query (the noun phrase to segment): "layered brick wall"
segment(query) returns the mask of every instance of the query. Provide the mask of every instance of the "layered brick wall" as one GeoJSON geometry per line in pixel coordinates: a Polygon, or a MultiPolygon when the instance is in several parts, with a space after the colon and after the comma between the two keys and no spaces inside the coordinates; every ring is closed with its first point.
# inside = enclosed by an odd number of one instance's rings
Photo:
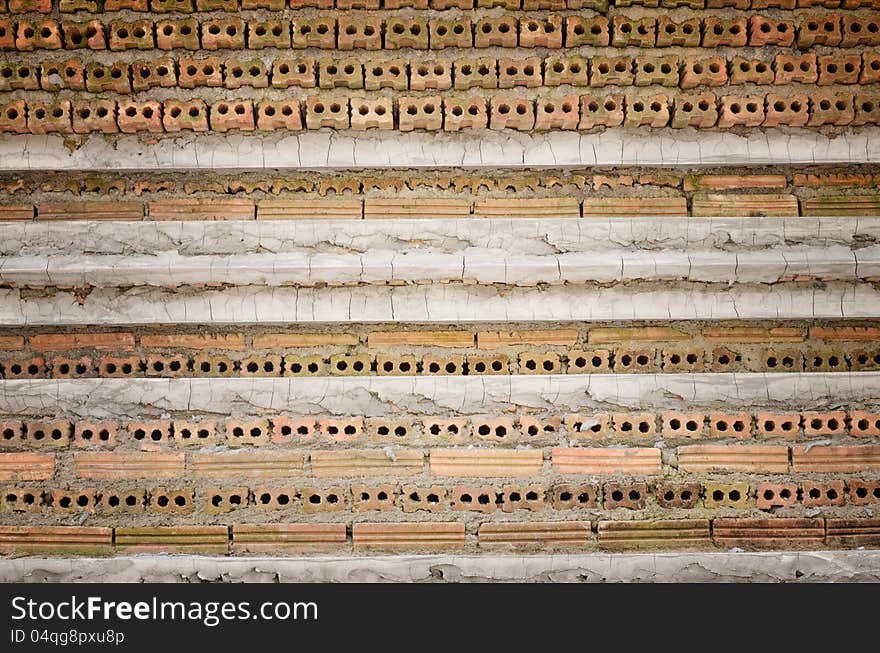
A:
{"type": "Polygon", "coordinates": [[[880,4],[875,0],[83,0],[0,0],[0,553],[11,556],[176,553],[231,555],[770,549],[848,549],[880,547],[880,207],[874,139],[880,119],[880,4]],[[752,162],[756,139],[784,166],[752,162]],[[357,161],[388,151],[388,164],[364,169],[357,161]],[[273,167],[293,153],[315,166],[273,167]],[[690,167],[686,147],[715,163],[690,167]],[[745,142],[746,162],[724,159],[745,142]],[[518,156],[526,138],[539,156],[518,156]]]}

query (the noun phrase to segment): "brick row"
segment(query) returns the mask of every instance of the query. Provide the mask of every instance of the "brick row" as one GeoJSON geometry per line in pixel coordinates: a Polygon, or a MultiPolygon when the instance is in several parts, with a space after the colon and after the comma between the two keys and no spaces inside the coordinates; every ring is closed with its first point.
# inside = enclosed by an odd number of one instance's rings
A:
{"type": "MultiPolygon", "coordinates": [[[[142,221],[145,216],[154,221],[182,220],[279,220],[329,218],[352,220],[371,219],[443,218],[590,218],[646,216],[691,217],[715,217],[880,216],[880,194],[823,195],[801,199],[791,194],[693,193],[689,207],[684,195],[653,197],[649,203],[642,197],[592,197],[494,198],[449,197],[432,199],[410,196],[394,198],[338,198],[304,194],[293,198],[253,202],[244,198],[229,199],[211,198],[194,199],[180,198],[152,201],[146,206],[139,202],[69,201],[34,205],[20,204],[0,205],[0,221],[101,221],[142,221]]],[[[332,189],[328,183],[323,194],[328,195],[332,189]]],[[[522,180],[525,185],[538,183],[522,180]]],[[[859,366],[869,362],[859,360],[859,366]]]]}
{"type": "Polygon", "coordinates": [[[252,101],[244,98],[216,100],[209,104],[200,99],[178,100],[96,100],[14,101],[0,105],[0,133],[151,133],[261,131],[316,129],[355,130],[378,129],[408,131],[458,131],[462,129],[511,129],[519,131],[588,130],[598,127],[713,128],[776,126],[852,126],[880,124],[880,94],[823,91],[809,94],[726,95],[719,97],[709,91],[692,94],[577,94],[533,100],[510,95],[452,97],[436,96],[404,97],[370,97],[341,94],[307,96],[303,106],[298,99],[252,101]]]}
{"type": "MultiPolygon", "coordinates": [[[[432,448],[427,453],[420,449],[360,449],[312,450],[307,453],[289,450],[183,454],[174,452],[87,451],[74,454],[73,463],[78,478],[91,479],[177,478],[188,469],[198,478],[213,478],[226,475],[248,477],[287,478],[304,474],[319,478],[394,477],[413,477],[427,471],[436,477],[488,478],[535,477],[543,471],[544,451],[537,449],[493,448],[432,448]]],[[[880,444],[853,445],[749,445],[690,445],[677,447],[677,470],[688,473],[739,472],[771,474],[795,473],[857,473],[880,469],[880,444]]],[[[652,447],[581,447],[563,446],[549,449],[550,468],[557,474],[655,476],[662,473],[660,450],[652,447]]],[[[0,480],[15,481],[49,480],[54,477],[57,460],[54,454],[24,452],[20,453],[0,453],[0,480]]],[[[666,461],[675,469],[676,463],[666,461]]]]}
{"type": "MultiPolygon", "coordinates": [[[[434,330],[372,331],[341,333],[278,332],[260,330],[253,333],[201,332],[138,333],[126,331],[109,331],[32,333],[19,335],[0,335],[0,351],[30,350],[41,353],[103,351],[128,352],[136,350],[187,350],[236,352],[256,350],[275,350],[364,345],[369,349],[401,347],[430,347],[493,350],[512,347],[615,345],[627,343],[644,343],[653,358],[658,350],[650,347],[650,343],[685,343],[702,337],[708,344],[724,343],[728,345],[765,345],[775,343],[801,343],[808,340],[855,343],[880,342],[880,327],[861,323],[857,326],[734,326],[722,323],[701,328],[679,323],[672,326],[642,325],[638,327],[614,326],[565,327],[550,329],[525,329],[510,331],[434,330]]],[[[674,349],[661,349],[661,357],[669,358],[674,349]]],[[[506,352],[492,355],[507,356],[506,352]]]]}
{"type": "Polygon", "coordinates": [[[209,526],[99,527],[67,526],[0,526],[0,553],[19,555],[59,554],[64,555],[110,555],[114,553],[283,553],[331,550],[457,550],[467,546],[542,549],[563,547],[568,548],[619,550],[669,548],[710,548],[780,549],[873,547],[880,543],[880,519],[792,518],[762,519],[714,518],[716,519],[576,522],[570,521],[512,523],[485,522],[478,525],[475,533],[469,536],[462,522],[369,522],[316,524],[244,524],[209,526]]]}
{"type": "Polygon", "coordinates": [[[589,510],[642,510],[655,506],[662,509],[756,509],[770,512],[777,508],[861,506],[880,503],[880,481],[851,478],[821,481],[793,479],[778,482],[756,481],[732,482],[691,479],[657,482],[626,480],[601,483],[531,482],[512,484],[483,483],[451,485],[408,483],[362,483],[313,486],[272,484],[232,486],[225,484],[204,488],[195,486],[107,488],[86,487],[46,488],[24,485],[0,487],[0,511],[34,513],[83,514],[130,514],[155,513],[172,515],[197,513],[218,514],[247,509],[266,511],[286,510],[312,514],[316,513],[389,511],[442,513],[453,511],[495,513],[589,510]]]}
{"type": "MultiPolygon", "coordinates": [[[[732,168],[703,168],[685,173],[671,169],[635,169],[618,166],[594,175],[583,170],[500,171],[492,176],[470,172],[451,174],[443,171],[397,169],[369,177],[349,170],[338,170],[331,174],[300,170],[293,173],[268,174],[249,171],[225,172],[221,170],[189,172],[179,170],[170,172],[128,171],[123,175],[109,171],[99,177],[86,172],[32,171],[27,174],[0,173],[0,193],[7,196],[24,196],[39,192],[44,202],[55,204],[52,213],[78,213],[75,202],[55,202],[50,199],[54,193],[88,196],[115,193],[135,198],[145,196],[167,200],[176,196],[203,194],[205,199],[227,199],[232,196],[294,195],[315,200],[335,195],[371,195],[378,191],[386,195],[382,199],[393,208],[396,202],[407,202],[409,191],[432,190],[444,197],[478,195],[491,192],[516,193],[527,191],[576,197],[601,191],[613,193],[615,199],[625,203],[638,198],[624,194],[640,190],[690,194],[711,193],[735,202],[743,190],[795,194],[809,211],[815,207],[815,193],[844,193],[858,200],[878,200],[876,195],[863,195],[867,190],[880,185],[880,177],[875,166],[849,164],[846,168],[827,166],[820,171],[795,166],[786,172],[732,168]]],[[[34,205],[0,204],[3,219],[34,218],[34,205]]],[[[169,200],[177,203],[185,197],[169,200]]],[[[138,217],[143,217],[144,211],[142,206],[138,217]]]]}
{"type": "Polygon", "coordinates": [[[624,86],[666,86],[689,90],[700,87],[751,84],[761,85],[814,84],[820,86],[880,83],[880,51],[866,51],[845,55],[779,54],[773,60],[717,57],[684,57],[677,55],[597,56],[506,58],[379,59],[362,61],[357,58],[276,57],[273,61],[211,57],[172,57],[105,64],[74,59],[29,64],[0,59],[0,91],[61,90],[85,91],[98,94],[143,92],[152,88],[175,88],[222,87],[235,90],[243,87],[287,89],[293,87],[331,89],[338,88],[376,90],[387,88],[397,91],[495,89],[548,87],[566,85],[585,87],[624,86]]]}
{"type": "Polygon", "coordinates": [[[412,416],[360,417],[279,416],[267,418],[245,417],[222,420],[206,419],[128,421],[91,419],[72,421],[61,418],[38,420],[0,420],[0,448],[112,447],[127,444],[146,450],[156,450],[173,444],[179,446],[212,446],[224,443],[230,446],[328,442],[353,443],[368,440],[404,443],[421,440],[430,441],[514,443],[548,441],[563,437],[590,440],[649,440],[659,435],[667,439],[691,440],[708,438],[737,440],[812,437],[847,437],[875,438],[880,436],[880,413],[861,410],[814,411],[796,412],[715,412],[711,413],[666,411],[657,416],[651,412],[629,412],[569,414],[563,416],[479,417],[412,416]]]}
{"type": "Polygon", "coordinates": [[[495,17],[449,19],[405,16],[384,18],[380,15],[299,17],[264,21],[239,18],[202,18],[115,20],[104,22],[97,18],[87,21],[0,19],[0,50],[30,51],[35,50],[84,49],[117,51],[136,50],[231,50],[275,48],[363,49],[368,50],[472,48],[571,48],[583,46],[644,47],[685,46],[711,48],[719,47],[772,46],[807,48],[813,45],[849,47],[880,45],[880,24],[876,16],[826,12],[799,16],[795,20],[778,19],[758,14],[743,15],[735,18],[692,17],[677,23],[668,16],[648,16],[636,19],[619,13],[612,16],[548,15],[520,17],[508,14],[495,17]]]}
{"type": "MultiPolygon", "coordinates": [[[[839,372],[871,370],[880,367],[880,350],[876,346],[856,349],[821,349],[775,348],[746,351],[733,343],[711,347],[698,345],[674,348],[630,347],[570,349],[560,351],[525,350],[515,354],[496,353],[414,354],[352,352],[348,353],[279,353],[246,355],[224,350],[221,343],[217,350],[143,355],[124,351],[101,355],[55,355],[48,358],[34,354],[0,358],[0,377],[8,379],[62,378],[215,377],[267,377],[465,375],[622,373],[657,373],[753,371],[784,372],[839,372]]],[[[420,346],[438,346],[425,337],[420,346]]],[[[88,351],[89,346],[81,346],[75,351],[88,351]]]]}
{"type": "Polygon", "coordinates": [[[217,11],[234,12],[263,9],[275,11],[306,8],[329,9],[397,10],[403,8],[445,10],[454,8],[462,10],[501,7],[510,11],[520,10],[531,11],[537,10],[590,9],[604,14],[612,7],[678,8],[683,7],[696,10],[705,8],[768,9],[790,10],[815,7],[853,9],[880,7],[877,0],[288,0],[102,0],[58,0],[57,4],[50,0],[8,0],[8,13],[51,13],[54,5],[61,13],[86,12],[95,13],[127,10],[136,12],[185,13],[217,11]]]}

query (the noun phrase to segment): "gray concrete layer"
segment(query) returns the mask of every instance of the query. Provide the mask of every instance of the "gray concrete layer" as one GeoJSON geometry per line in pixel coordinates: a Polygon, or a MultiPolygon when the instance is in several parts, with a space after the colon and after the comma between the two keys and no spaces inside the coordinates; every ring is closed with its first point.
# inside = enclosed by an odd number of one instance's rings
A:
{"type": "Polygon", "coordinates": [[[36,256],[57,253],[82,253],[129,255],[176,252],[182,255],[272,253],[362,253],[372,250],[400,251],[417,247],[455,253],[472,248],[499,249],[512,254],[548,255],[621,248],[679,250],[693,248],[724,252],[786,245],[811,247],[860,246],[880,241],[880,218],[861,217],[731,218],[608,218],[579,219],[453,219],[325,220],[84,222],[76,221],[40,222],[0,222],[0,256],[36,256]]]}
{"type": "Polygon", "coordinates": [[[0,283],[13,285],[83,287],[121,287],[136,286],[177,287],[198,284],[281,286],[288,285],[420,283],[468,282],[511,285],[609,283],[635,280],[740,283],[776,283],[792,277],[841,281],[880,277],[880,246],[864,247],[854,251],[845,247],[783,247],[753,251],[727,252],[704,250],[651,251],[611,250],[541,255],[512,254],[500,249],[469,248],[454,254],[413,245],[396,250],[373,250],[363,253],[265,253],[183,256],[176,253],[129,255],[100,255],[77,253],[6,257],[0,260],[0,283]]]}
{"type": "Polygon", "coordinates": [[[126,556],[111,558],[24,558],[0,561],[0,582],[156,582],[172,583],[205,582],[600,582],[880,582],[880,550],[858,550],[853,551],[781,552],[705,552],[548,555],[413,555],[358,557],[266,557],[234,558],[191,556],[126,556]]]}
{"type": "Polygon", "coordinates": [[[750,130],[744,137],[727,131],[681,130],[613,129],[587,134],[566,131],[522,133],[509,130],[444,133],[377,131],[362,133],[325,130],[266,135],[178,135],[161,139],[145,148],[138,136],[91,136],[80,146],[69,150],[63,137],[54,135],[6,135],[0,142],[0,170],[144,169],[305,168],[317,169],[370,167],[505,166],[512,167],[622,165],[682,166],[703,165],[862,163],[880,161],[880,129],[874,127],[849,130],[833,137],[803,129],[750,130]]]}
{"type": "Polygon", "coordinates": [[[416,377],[389,376],[290,378],[68,379],[7,380],[0,384],[0,411],[13,415],[45,415],[62,414],[96,418],[156,416],[175,411],[193,411],[230,415],[254,415],[282,413],[380,416],[404,411],[422,415],[459,414],[501,414],[513,407],[543,410],[554,413],[622,409],[744,409],[750,407],[795,411],[803,409],[820,410],[840,406],[876,406],[880,400],[880,372],[838,373],[736,373],[548,375],[416,377]]]}
{"type": "Polygon", "coordinates": [[[451,284],[309,288],[287,287],[239,286],[220,289],[97,288],[85,293],[62,290],[35,291],[17,288],[0,289],[0,326],[54,325],[247,324],[322,323],[468,323],[518,321],[547,322],[637,320],[828,319],[841,318],[876,318],[880,313],[880,290],[870,283],[830,281],[820,284],[789,282],[774,284],[710,284],[678,282],[661,285],[643,281],[608,287],[589,285],[550,286],[539,290],[524,287],[451,284]]]}

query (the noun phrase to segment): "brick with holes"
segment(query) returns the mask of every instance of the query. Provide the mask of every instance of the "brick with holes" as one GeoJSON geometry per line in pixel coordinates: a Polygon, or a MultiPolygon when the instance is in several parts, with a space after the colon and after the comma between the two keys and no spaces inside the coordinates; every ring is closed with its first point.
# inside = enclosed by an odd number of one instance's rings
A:
{"type": "Polygon", "coordinates": [[[701,22],[699,18],[695,17],[686,18],[679,23],[668,16],[662,15],[658,17],[656,43],[657,47],[668,47],[672,46],[687,47],[699,47],[701,38],[701,22]]]}
{"type": "Polygon", "coordinates": [[[503,485],[501,491],[501,508],[503,512],[508,513],[514,512],[518,510],[539,511],[544,509],[545,505],[545,497],[546,491],[544,485],[537,483],[531,484],[518,484],[514,485],[508,484],[503,485]]]}
{"type": "Polygon", "coordinates": [[[667,437],[702,438],[705,430],[705,416],[701,413],[682,413],[675,411],[666,411],[661,415],[662,423],[662,434],[667,437]]]}
{"type": "Polygon", "coordinates": [[[352,486],[352,510],[356,512],[377,511],[388,511],[394,509],[396,493],[395,487],[390,484],[385,484],[373,486],[357,484],[352,486]]]}
{"type": "Polygon", "coordinates": [[[611,45],[615,47],[626,47],[631,46],[647,48],[654,47],[656,40],[656,18],[652,16],[647,16],[639,19],[631,18],[621,14],[616,14],[613,19],[613,25],[611,45]]]}
{"type": "Polygon", "coordinates": [[[687,127],[708,128],[715,126],[718,119],[717,99],[714,93],[706,91],[698,94],[682,94],[673,96],[673,112],[670,124],[672,128],[679,129],[687,127]]]}
{"type": "Polygon", "coordinates": [[[612,413],[612,423],[614,432],[617,437],[627,439],[653,437],[656,433],[656,419],[653,413],[646,412],[644,413],[612,413]]]}
{"type": "Polygon", "coordinates": [[[517,46],[517,34],[518,22],[516,16],[504,15],[496,18],[490,17],[480,18],[476,23],[474,33],[474,48],[480,48],[496,47],[512,48],[517,46]]]}
{"type": "Polygon", "coordinates": [[[622,125],[624,120],[624,96],[620,94],[610,94],[606,95],[581,95],[581,120],[578,126],[578,130],[587,130],[597,127],[613,127],[622,125]]]}
{"type": "Polygon", "coordinates": [[[801,414],[804,430],[804,434],[808,436],[838,436],[846,434],[846,412],[841,410],[828,412],[806,411],[801,414]]]}
{"type": "Polygon", "coordinates": [[[764,98],[759,96],[723,95],[721,99],[721,106],[719,115],[718,126],[722,128],[737,126],[755,127],[761,125],[765,119],[764,98]]]}
{"type": "Polygon", "coordinates": [[[245,99],[219,100],[210,106],[210,126],[212,131],[224,133],[231,130],[253,131],[255,127],[254,110],[252,101],[245,99]]]}
{"type": "Polygon", "coordinates": [[[552,488],[550,494],[552,507],[556,510],[581,509],[590,509],[598,507],[600,494],[599,487],[595,484],[588,483],[578,484],[566,484],[555,484],[552,488]]]}
{"type": "Polygon", "coordinates": [[[565,416],[564,421],[567,436],[574,438],[596,440],[603,439],[606,434],[609,418],[606,414],[598,413],[600,414],[570,414],[565,416]]]}
{"type": "Polygon", "coordinates": [[[78,49],[105,50],[109,47],[104,26],[100,20],[93,19],[86,21],[62,21],[61,26],[61,30],[64,37],[64,41],[66,49],[78,49]]]}
{"type": "Polygon", "coordinates": [[[880,19],[875,12],[867,16],[844,14],[842,17],[842,30],[843,34],[840,43],[840,47],[845,48],[855,47],[860,45],[875,46],[880,45],[880,19]]]}
{"type": "Polygon", "coordinates": [[[563,17],[558,15],[550,15],[542,18],[526,17],[519,19],[519,46],[525,48],[540,48],[557,49],[563,47],[563,17]]]}
{"type": "Polygon", "coordinates": [[[192,512],[194,508],[195,491],[191,488],[174,488],[170,489],[163,486],[150,489],[147,507],[152,512],[163,513],[182,514],[192,512]]]}
{"type": "Polygon", "coordinates": [[[228,446],[236,447],[245,445],[258,446],[263,446],[269,444],[271,440],[270,437],[271,433],[269,420],[264,418],[262,419],[232,419],[226,420],[225,425],[226,442],[228,446]]]}
{"type": "Polygon", "coordinates": [[[364,427],[363,418],[359,417],[353,417],[349,418],[323,418],[318,420],[318,430],[322,438],[334,442],[351,442],[355,441],[363,435],[364,427]]]}
{"type": "Polygon", "coordinates": [[[122,99],[118,104],[118,110],[117,123],[120,131],[124,133],[135,133],[140,132],[159,133],[163,132],[161,105],[157,100],[138,102],[122,99]]]}
{"type": "Polygon", "coordinates": [[[328,488],[307,487],[301,488],[302,503],[303,509],[306,514],[324,512],[340,512],[346,510],[347,497],[349,493],[347,489],[339,486],[326,487],[328,488]]]}
{"type": "Polygon", "coordinates": [[[336,129],[346,129],[350,127],[349,108],[349,98],[342,96],[309,96],[306,100],[306,125],[308,129],[319,129],[325,127],[336,129]]]}
{"type": "Polygon", "coordinates": [[[0,512],[8,511],[15,512],[27,512],[38,513],[42,511],[44,507],[44,493],[40,488],[32,487],[4,487],[0,496],[0,512]]]}
{"type": "Polygon", "coordinates": [[[809,97],[806,93],[792,94],[781,94],[771,93],[766,96],[766,116],[762,126],[769,127],[775,127],[781,125],[803,127],[809,122],[809,97]]]}
{"type": "Polygon", "coordinates": [[[156,35],[156,48],[162,50],[186,49],[192,51],[200,50],[199,35],[199,25],[196,19],[184,19],[182,20],[167,20],[157,21],[155,25],[156,35]]]}
{"type": "Polygon", "coordinates": [[[627,95],[625,113],[624,126],[633,127],[646,126],[654,128],[664,127],[670,122],[669,96],[662,94],[653,94],[651,95],[627,95]]]}
{"type": "Polygon", "coordinates": [[[851,435],[858,437],[876,437],[880,436],[880,413],[876,413],[860,410],[854,410],[849,412],[850,428],[851,435]]]}
{"type": "Polygon", "coordinates": [[[476,95],[472,96],[461,96],[445,97],[443,101],[444,131],[458,131],[462,129],[485,129],[488,125],[488,113],[485,98],[476,95]]]}
{"type": "Polygon", "coordinates": [[[115,446],[117,437],[119,430],[119,422],[115,420],[110,420],[90,421],[77,421],[74,423],[72,443],[75,447],[87,448],[90,447],[106,447],[111,448],[115,446]]]}
{"type": "Polygon", "coordinates": [[[438,485],[425,486],[405,485],[401,487],[400,500],[400,506],[403,511],[409,513],[421,511],[425,511],[433,513],[440,512],[445,512],[449,507],[449,502],[446,488],[438,485]]]}
{"type": "Polygon", "coordinates": [[[295,504],[297,497],[296,489],[288,486],[284,487],[275,487],[259,486],[252,489],[253,501],[252,505],[257,509],[262,511],[279,510],[291,509],[295,504]]]}
{"type": "Polygon", "coordinates": [[[533,440],[539,438],[544,438],[553,436],[560,432],[561,422],[561,417],[552,417],[541,419],[529,416],[522,416],[519,421],[521,439],[528,440],[533,440]]]}
{"type": "Polygon", "coordinates": [[[756,416],[756,432],[759,437],[777,437],[796,438],[800,433],[800,422],[801,416],[797,413],[782,414],[767,412],[758,412],[756,416]]]}
{"type": "Polygon", "coordinates": [[[264,99],[257,104],[256,111],[256,128],[260,131],[266,131],[285,130],[298,131],[303,129],[301,110],[298,101],[294,98],[289,98],[282,100],[272,100],[264,99]]]}
{"type": "Polygon", "coordinates": [[[826,125],[843,126],[851,124],[855,118],[854,94],[846,92],[824,91],[816,91],[811,93],[811,105],[809,126],[822,126],[826,125]]]}
{"type": "Polygon", "coordinates": [[[823,482],[812,480],[804,480],[802,483],[802,500],[805,507],[843,506],[846,502],[845,484],[843,480],[839,480],[823,482]]]}
{"type": "Polygon", "coordinates": [[[221,488],[213,487],[203,491],[206,498],[204,509],[206,514],[213,515],[227,513],[237,509],[248,507],[248,502],[249,488],[242,486],[228,488],[221,488]]]}
{"type": "Polygon", "coordinates": [[[610,26],[609,19],[603,16],[569,15],[565,19],[565,26],[564,41],[567,48],[583,46],[592,46],[601,47],[610,45],[610,26]]]}
{"type": "Polygon", "coordinates": [[[174,420],[173,425],[174,441],[177,446],[210,446],[216,444],[216,422],[208,420],[200,421],[180,421],[174,420]]]}
{"type": "Polygon", "coordinates": [[[603,485],[603,508],[607,510],[613,510],[619,508],[623,508],[633,510],[641,510],[645,508],[647,504],[648,488],[646,483],[642,482],[630,483],[608,482],[603,485]]]}
{"type": "Polygon", "coordinates": [[[709,16],[703,20],[703,32],[702,47],[707,48],[712,48],[724,46],[737,47],[745,46],[748,40],[747,18],[743,17],[731,19],[726,19],[709,16]]]}
{"type": "Polygon", "coordinates": [[[700,498],[701,486],[697,483],[659,483],[655,489],[655,497],[659,505],[664,508],[679,508],[690,509],[695,507],[700,498]]]}
{"type": "Polygon", "coordinates": [[[880,502],[880,480],[874,480],[868,481],[851,477],[846,483],[849,490],[849,501],[855,505],[866,505],[880,502]]]}
{"type": "Polygon", "coordinates": [[[362,49],[367,50],[380,50],[382,46],[382,20],[377,16],[349,16],[341,13],[338,20],[338,50],[362,49]]]}
{"type": "Polygon", "coordinates": [[[417,64],[415,62],[410,65],[410,90],[425,90],[429,89],[446,90],[452,88],[452,62],[446,59],[438,59],[417,64]]]}
{"type": "Polygon", "coordinates": [[[799,488],[796,483],[773,483],[763,482],[758,485],[756,491],[756,507],[760,510],[770,510],[777,507],[788,507],[797,505],[799,488]]]}
{"type": "Polygon", "coordinates": [[[748,507],[749,503],[749,487],[748,483],[737,483],[703,482],[703,494],[705,507],[711,509],[723,507],[740,509],[748,507]]]}
{"type": "Polygon", "coordinates": [[[69,446],[71,441],[71,423],[63,420],[28,420],[24,422],[24,428],[25,440],[40,448],[48,447],[55,448],[65,448],[69,446]]]}
{"type": "Polygon", "coordinates": [[[450,491],[452,510],[457,511],[473,511],[488,514],[494,513],[498,508],[498,496],[499,492],[496,487],[489,485],[464,485],[466,486],[453,486],[450,491]]]}
{"type": "Polygon", "coordinates": [[[228,19],[213,19],[201,22],[201,44],[203,50],[218,50],[223,49],[240,50],[245,48],[245,36],[246,26],[244,21],[239,18],[230,18],[228,19]]]}
{"type": "Polygon", "coordinates": [[[98,505],[98,510],[102,513],[141,513],[146,510],[147,502],[147,491],[144,489],[138,489],[123,488],[102,491],[98,505]]]}
{"type": "Polygon", "coordinates": [[[510,418],[474,417],[472,421],[473,436],[479,439],[497,442],[513,442],[518,440],[518,433],[514,426],[514,420],[510,418]]]}
{"type": "MultiPolygon", "coordinates": [[[[536,117],[534,129],[538,131],[557,130],[576,130],[580,121],[578,95],[567,95],[556,98],[537,98],[536,103],[536,117]]],[[[554,369],[558,371],[558,361],[554,369]]]]}

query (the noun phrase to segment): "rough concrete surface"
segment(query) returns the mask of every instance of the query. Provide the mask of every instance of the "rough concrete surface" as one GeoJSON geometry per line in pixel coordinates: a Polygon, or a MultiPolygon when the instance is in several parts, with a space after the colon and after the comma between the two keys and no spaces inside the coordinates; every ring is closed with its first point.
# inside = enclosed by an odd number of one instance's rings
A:
{"type": "Polygon", "coordinates": [[[770,129],[740,134],[682,129],[652,135],[643,130],[618,128],[587,134],[568,132],[528,133],[404,133],[394,132],[371,134],[324,130],[276,136],[218,135],[189,135],[162,139],[146,148],[135,135],[110,139],[95,135],[71,152],[63,137],[52,135],[6,136],[0,144],[0,170],[128,169],[194,168],[215,169],[248,167],[271,168],[301,168],[469,166],[498,166],[689,165],[745,165],[815,163],[866,163],[880,160],[880,128],[853,129],[835,137],[800,129],[770,129]]]}
{"type": "Polygon", "coordinates": [[[652,553],[507,556],[491,555],[407,555],[366,557],[228,558],[193,556],[124,556],[104,559],[96,558],[61,559],[24,558],[0,561],[0,582],[355,582],[824,582],[880,582],[880,551],[851,551],[791,552],[652,553]]]}

